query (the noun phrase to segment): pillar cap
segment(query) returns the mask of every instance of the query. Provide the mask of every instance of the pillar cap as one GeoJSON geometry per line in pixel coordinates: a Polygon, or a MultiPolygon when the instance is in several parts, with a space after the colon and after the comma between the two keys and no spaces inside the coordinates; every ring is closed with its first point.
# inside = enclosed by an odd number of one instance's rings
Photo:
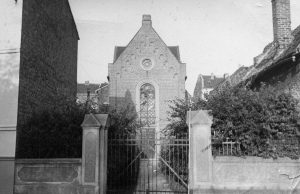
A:
{"type": "Polygon", "coordinates": [[[84,120],[81,125],[81,127],[99,127],[97,128],[103,127],[107,127],[108,119],[108,114],[94,114],[90,113],[92,114],[86,114],[84,118],[84,120]]]}
{"type": "Polygon", "coordinates": [[[204,124],[211,125],[212,123],[213,118],[210,110],[200,110],[196,111],[188,111],[187,114],[187,121],[186,119],[187,124],[193,124],[191,125],[198,124],[204,124]]]}

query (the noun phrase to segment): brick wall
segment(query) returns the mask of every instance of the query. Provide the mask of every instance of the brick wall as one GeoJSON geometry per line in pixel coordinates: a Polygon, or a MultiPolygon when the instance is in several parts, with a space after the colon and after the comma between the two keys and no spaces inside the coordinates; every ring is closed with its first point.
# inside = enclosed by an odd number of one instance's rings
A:
{"type": "Polygon", "coordinates": [[[108,69],[110,82],[109,83],[109,102],[111,106],[119,106],[125,102],[125,104],[132,103],[138,107],[139,90],[141,85],[144,83],[149,83],[154,85],[157,99],[156,105],[155,105],[159,113],[159,121],[160,127],[164,127],[167,122],[167,111],[169,110],[169,106],[168,100],[172,100],[176,98],[185,98],[185,87],[186,65],[178,60],[154,30],[151,25],[151,21],[144,21],[142,26],[139,31],[114,63],[109,64],[108,69]],[[141,65],[144,59],[150,59],[153,65],[153,69],[147,70],[143,69],[141,65]]]}
{"type": "Polygon", "coordinates": [[[291,41],[292,40],[291,31],[291,27],[290,8],[290,0],[272,0],[273,22],[274,39],[279,45],[281,49],[282,49],[286,48],[291,41]]]}
{"type": "Polygon", "coordinates": [[[21,46],[20,62],[19,83],[18,112],[17,124],[18,126],[18,134],[21,125],[25,123],[30,118],[33,111],[43,107],[51,106],[55,101],[58,95],[76,96],[77,72],[77,59],[78,35],[72,14],[67,0],[53,0],[49,1],[37,0],[23,1],[22,25],[21,46]]]}

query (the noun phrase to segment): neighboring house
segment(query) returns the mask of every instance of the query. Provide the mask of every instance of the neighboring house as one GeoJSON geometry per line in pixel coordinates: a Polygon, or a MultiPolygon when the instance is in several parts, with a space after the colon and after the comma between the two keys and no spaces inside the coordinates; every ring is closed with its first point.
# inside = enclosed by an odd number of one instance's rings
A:
{"type": "Polygon", "coordinates": [[[88,93],[89,91],[90,100],[91,100],[96,103],[98,103],[98,96],[96,91],[99,89],[100,84],[95,84],[91,83],[87,85],[83,83],[78,83],[77,86],[77,100],[81,103],[85,103],[87,101],[88,93]]]}
{"type": "Polygon", "coordinates": [[[102,83],[98,89],[96,91],[98,98],[99,106],[106,105],[104,106],[109,105],[109,87],[108,83],[104,82],[106,83],[102,83]]]}
{"type": "Polygon", "coordinates": [[[254,58],[254,65],[240,69],[223,82],[218,88],[219,89],[226,88],[226,86],[234,86],[241,85],[249,86],[252,88],[258,88],[261,82],[265,82],[271,84],[273,84],[279,81],[284,82],[287,88],[293,90],[295,95],[297,93],[297,89],[292,88],[296,88],[298,71],[299,50],[300,38],[300,26],[292,31],[291,28],[290,5],[290,0],[272,0],[273,26],[274,40],[265,47],[262,54],[254,58]]]}
{"type": "Polygon", "coordinates": [[[194,91],[193,97],[194,99],[198,98],[205,99],[205,94],[208,94],[213,90],[221,83],[227,78],[227,74],[226,74],[222,77],[218,77],[213,74],[209,75],[204,75],[200,74],[198,77],[194,91]]]}
{"type": "Polygon", "coordinates": [[[281,87],[277,89],[280,89],[289,92],[296,98],[300,101],[300,25],[295,30],[291,31],[290,20],[290,0],[281,1],[277,1],[273,1],[273,10],[276,11],[274,7],[279,7],[277,8],[278,14],[277,12],[273,13],[274,31],[274,42],[276,43],[279,53],[275,59],[271,61],[269,65],[261,71],[254,75],[248,78],[245,82],[250,88],[259,88],[262,83],[281,87]],[[280,5],[284,4],[285,6],[280,5]]]}
{"type": "Polygon", "coordinates": [[[135,107],[141,121],[154,128],[158,132],[168,124],[167,113],[169,109],[169,100],[180,98],[184,99],[185,95],[186,64],[181,62],[178,46],[167,46],[160,37],[157,32],[153,29],[150,15],[143,15],[142,26],[126,47],[115,47],[114,60],[108,65],[109,95],[109,101],[110,107],[123,107],[131,104],[135,107]]]}
{"type": "Polygon", "coordinates": [[[108,83],[104,82],[106,83],[96,84],[89,84],[87,85],[82,83],[78,83],[77,86],[77,102],[84,103],[86,103],[88,95],[88,91],[89,93],[89,98],[92,108],[98,111],[102,112],[103,110],[106,112],[107,112],[109,103],[109,87],[108,83]]]}
{"type": "Polygon", "coordinates": [[[247,80],[247,84],[252,88],[259,88],[262,83],[273,85],[280,83],[282,83],[278,86],[282,87],[283,90],[291,92],[292,95],[300,100],[300,26],[295,30],[294,30],[292,35],[294,39],[292,41],[280,56],[269,66],[257,74],[253,76],[247,80]]]}
{"type": "Polygon", "coordinates": [[[20,58],[16,55],[10,55],[11,59],[0,61],[1,74],[0,81],[0,103],[2,112],[0,118],[0,194],[9,194],[13,193],[14,162],[15,155],[16,133],[17,130],[17,138],[21,137],[20,131],[21,127],[31,115],[33,111],[41,107],[51,106],[55,99],[55,95],[62,94],[76,96],[77,67],[77,43],[79,38],[74,20],[67,0],[52,0],[50,1],[36,0],[23,1],[20,58]],[[8,69],[7,74],[3,75],[2,67],[5,66],[4,71],[8,69]]]}
{"type": "Polygon", "coordinates": [[[76,97],[77,81],[77,61],[78,43],[79,37],[73,16],[69,5],[68,0],[53,0],[49,1],[37,0],[32,1],[23,1],[22,28],[20,58],[19,88],[18,111],[18,126],[25,124],[28,118],[30,118],[32,113],[40,107],[45,107],[50,106],[55,102],[58,95],[72,96],[76,97]]]}

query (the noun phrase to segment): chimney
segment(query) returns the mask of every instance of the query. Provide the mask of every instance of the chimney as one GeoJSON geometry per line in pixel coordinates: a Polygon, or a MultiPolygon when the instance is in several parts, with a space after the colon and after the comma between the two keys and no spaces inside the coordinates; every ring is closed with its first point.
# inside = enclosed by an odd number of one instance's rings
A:
{"type": "Polygon", "coordinates": [[[291,29],[291,25],[290,6],[290,0],[272,0],[272,5],[273,21],[273,25],[274,41],[278,44],[280,49],[285,49],[290,44],[292,40],[291,29]]]}
{"type": "Polygon", "coordinates": [[[150,26],[152,25],[151,16],[152,15],[143,15],[142,22],[143,27],[144,25],[147,26],[145,25],[150,26]]]}

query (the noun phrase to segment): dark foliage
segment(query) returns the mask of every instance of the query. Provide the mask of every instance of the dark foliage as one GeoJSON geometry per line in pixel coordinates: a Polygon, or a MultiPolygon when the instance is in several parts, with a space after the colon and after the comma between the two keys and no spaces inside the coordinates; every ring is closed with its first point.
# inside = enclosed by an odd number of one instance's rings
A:
{"type": "Polygon", "coordinates": [[[121,108],[115,109],[111,109],[109,112],[111,123],[110,127],[109,128],[109,137],[114,137],[118,136],[118,138],[123,138],[131,136],[136,134],[137,130],[141,127],[138,121],[137,120],[137,114],[134,106],[128,105],[126,106],[121,108]]]}
{"type": "Polygon", "coordinates": [[[278,90],[278,87],[274,87],[263,85],[259,91],[254,91],[243,88],[232,88],[207,96],[207,100],[203,100],[199,99],[190,105],[183,100],[176,100],[171,107],[170,118],[171,122],[166,129],[170,133],[187,133],[186,116],[186,111],[190,108],[193,110],[201,110],[199,109],[211,110],[213,117],[212,133],[213,137],[213,144],[216,145],[226,140],[237,142],[240,144],[241,148],[239,155],[252,155],[266,158],[289,157],[293,159],[299,158],[299,147],[295,147],[296,144],[287,144],[292,139],[298,141],[297,136],[299,133],[299,120],[298,101],[290,94],[282,90],[278,90]]]}
{"type": "Polygon", "coordinates": [[[107,176],[108,190],[127,190],[128,192],[135,189],[137,183],[139,171],[139,165],[140,159],[138,156],[141,150],[134,139],[137,139],[136,134],[140,127],[140,125],[137,121],[137,114],[134,106],[129,105],[117,109],[113,109],[109,111],[110,116],[111,124],[108,130],[108,169],[107,176]]]}
{"type": "Polygon", "coordinates": [[[17,155],[18,158],[81,158],[82,136],[81,124],[84,118],[85,111],[85,106],[82,104],[76,104],[75,99],[71,99],[63,97],[59,97],[56,103],[48,107],[42,107],[44,109],[36,110],[31,118],[26,124],[20,127],[20,132],[18,132],[17,155]]]}

